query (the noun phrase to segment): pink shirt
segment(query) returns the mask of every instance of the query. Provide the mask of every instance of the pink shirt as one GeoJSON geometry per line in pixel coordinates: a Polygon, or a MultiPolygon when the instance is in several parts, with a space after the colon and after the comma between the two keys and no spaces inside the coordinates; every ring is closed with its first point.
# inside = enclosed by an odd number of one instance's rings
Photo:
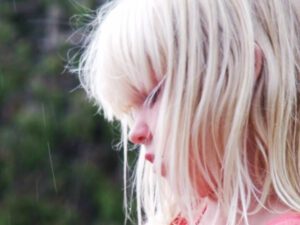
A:
{"type": "Polygon", "coordinates": [[[286,214],[278,217],[274,219],[273,219],[266,224],[267,225],[300,225],[300,214],[295,214],[295,213],[293,214],[289,213],[291,214],[286,214]]]}
{"type": "MultiPolygon", "coordinates": [[[[288,214],[282,215],[273,219],[266,223],[266,225],[300,225],[300,214],[292,213],[288,214]]],[[[187,225],[187,224],[186,220],[178,217],[170,224],[173,225],[187,225]]]]}

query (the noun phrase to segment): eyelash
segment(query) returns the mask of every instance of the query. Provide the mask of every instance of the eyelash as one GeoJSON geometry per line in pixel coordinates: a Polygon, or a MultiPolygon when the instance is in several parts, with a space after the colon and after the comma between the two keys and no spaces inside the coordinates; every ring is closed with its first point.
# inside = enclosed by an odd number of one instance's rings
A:
{"type": "Polygon", "coordinates": [[[145,104],[151,107],[153,107],[153,106],[155,103],[156,102],[161,90],[161,87],[156,88],[158,89],[153,90],[147,98],[145,102],[145,104]]]}
{"type": "Polygon", "coordinates": [[[159,96],[161,92],[163,85],[164,87],[165,76],[159,83],[150,93],[146,98],[144,104],[145,105],[150,106],[148,107],[153,107],[153,106],[157,100],[157,99],[159,96]]]}

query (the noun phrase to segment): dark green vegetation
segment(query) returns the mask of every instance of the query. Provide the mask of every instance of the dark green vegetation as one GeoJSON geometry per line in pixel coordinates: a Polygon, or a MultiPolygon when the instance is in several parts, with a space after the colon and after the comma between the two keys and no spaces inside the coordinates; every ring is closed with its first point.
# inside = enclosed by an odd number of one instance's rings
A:
{"type": "Polygon", "coordinates": [[[63,68],[67,63],[67,55],[73,44],[69,38],[84,21],[79,18],[69,19],[74,15],[82,15],[90,12],[87,8],[95,9],[101,5],[101,1],[89,0],[0,0],[0,181],[0,225],[118,225],[123,223],[122,200],[122,153],[112,150],[113,138],[118,141],[114,130],[96,113],[97,109],[88,102],[83,90],[77,88],[79,84],[77,77],[63,68]]]}

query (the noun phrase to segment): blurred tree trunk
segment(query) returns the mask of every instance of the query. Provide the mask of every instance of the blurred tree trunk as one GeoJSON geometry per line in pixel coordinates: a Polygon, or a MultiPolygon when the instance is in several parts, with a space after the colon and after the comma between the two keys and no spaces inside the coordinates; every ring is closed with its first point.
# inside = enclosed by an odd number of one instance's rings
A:
{"type": "Polygon", "coordinates": [[[49,52],[55,50],[58,46],[60,42],[59,22],[62,14],[62,12],[58,4],[53,3],[50,6],[47,10],[46,14],[45,33],[45,38],[43,44],[43,49],[45,52],[49,52]]]}

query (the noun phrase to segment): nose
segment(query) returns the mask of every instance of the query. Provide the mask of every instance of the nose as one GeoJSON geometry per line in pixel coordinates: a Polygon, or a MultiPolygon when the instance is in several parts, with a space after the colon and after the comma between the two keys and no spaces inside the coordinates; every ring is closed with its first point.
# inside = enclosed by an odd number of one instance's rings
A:
{"type": "Polygon", "coordinates": [[[134,125],[129,134],[129,139],[132,143],[137,144],[148,144],[152,139],[152,134],[147,124],[143,122],[139,122],[135,124],[134,125]]]}

